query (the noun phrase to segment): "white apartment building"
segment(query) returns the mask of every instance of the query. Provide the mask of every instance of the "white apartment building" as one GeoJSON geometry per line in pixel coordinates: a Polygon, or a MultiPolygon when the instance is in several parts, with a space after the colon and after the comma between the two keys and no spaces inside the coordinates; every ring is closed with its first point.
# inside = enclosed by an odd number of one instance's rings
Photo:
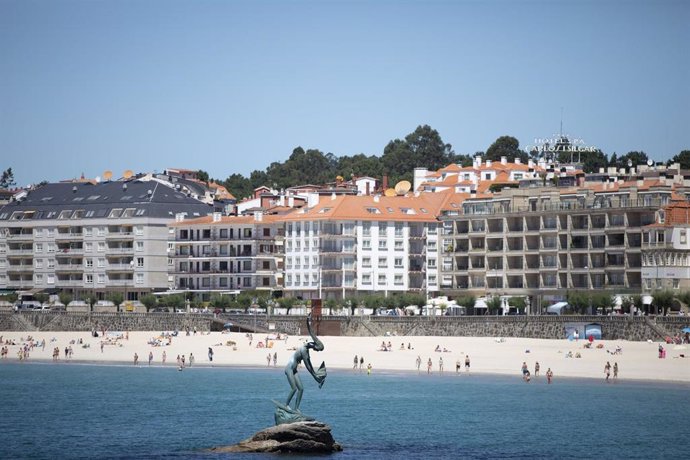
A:
{"type": "Polygon", "coordinates": [[[172,240],[170,244],[170,290],[196,292],[202,300],[209,300],[213,293],[224,293],[251,290],[282,291],[283,281],[283,245],[284,229],[280,216],[257,212],[252,215],[240,216],[223,216],[219,213],[195,219],[186,219],[181,215],[170,227],[172,240]]]}
{"type": "Polygon", "coordinates": [[[124,182],[88,183],[64,183],[48,184],[23,194],[18,199],[0,208],[0,289],[8,290],[68,292],[75,298],[84,298],[90,294],[101,300],[111,292],[122,292],[127,300],[138,300],[143,294],[168,288],[167,225],[177,213],[185,213],[190,216],[203,216],[213,208],[159,183],[134,180],[124,182]]]}
{"type": "Polygon", "coordinates": [[[335,196],[324,198],[315,206],[297,210],[285,217],[285,294],[305,298],[340,298],[375,292],[384,294],[410,292],[430,294],[438,291],[439,279],[438,269],[439,263],[438,222],[436,218],[439,208],[449,195],[435,194],[404,196],[335,196]]]}

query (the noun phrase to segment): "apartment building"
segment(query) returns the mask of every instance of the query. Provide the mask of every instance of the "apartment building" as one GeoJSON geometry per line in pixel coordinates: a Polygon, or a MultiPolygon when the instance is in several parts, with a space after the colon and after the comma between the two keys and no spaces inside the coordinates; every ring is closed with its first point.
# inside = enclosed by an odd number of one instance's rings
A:
{"type": "Polygon", "coordinates": [[[439,276],[438,211],[451,194],[411,194],[407,196],[340,196],[322,197],[317,205],[296,210],[285,217],[285,294],[303,298],[342,298],[375,292],[386,294],[408,292],[431,294],[439,290],[439,276]]]}
{"type": "Polygon", "coordinates": [[[183,216],[178,216],[177,221],[169,225],[173,241],[170,244],[170,289],[196,293],[201,300],[209,300],[213,293],[227,292],[243,290],[264,290],[279,293],[283,287],[283,251],[284,229],[280,215],[267,215],[257,212],[252,215],[238,216],[223,216],[219,213],[193,219],[187,219],[183,216]]]}
{"type": "Polygon", "coordinates": [[[568,290],[589,290],[608,289],[617,292],[641,292],[644,278],[649,277],[649,270],[643,270],[643,250],[650,245],[650,241],[663,242],[663,234],[671,230],[651,230],[671,201],[688,202],[684,186],[663,181],[640,181],[624,183],[605,183],[579,188],[542,188],[512,189],[485,196],[472,196],[443,209],[441,218],[441,290],[457,295],[469,291],[476,295],[494,294],[509,295],[565,295],[568,290]]]}
{"type": "Polygon", "coordinates": [[[78,299],[92,294],[101,300],[111,292],[122,292],[127,300],[136,300],[144,294],[168,288],[167,224],[179,213],[195,216],[204,216],[213,208],[158,182],[131,180],[99,183],[59,183],[49,184],[16,195],[15,200],[0,208],[0,289],[66,291],[78,299]]]}

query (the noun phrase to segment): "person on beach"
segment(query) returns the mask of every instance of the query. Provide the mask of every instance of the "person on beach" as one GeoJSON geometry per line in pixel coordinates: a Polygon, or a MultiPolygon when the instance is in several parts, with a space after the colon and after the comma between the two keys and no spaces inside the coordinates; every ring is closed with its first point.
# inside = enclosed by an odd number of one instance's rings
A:
{"type": "Polygon", "coordinates": [[[443,373],[443,359],[441,356],[439,359],[439,372],[442,373],[443,373]]]}
{"type": "Polygon", "coordinates": [[[167,356],[166,353],[165,349],[162,354],[162,364],[165,365],[167,356]]]}
{"type": "Polygon", "coordinates": [[[551,384],[552,382],[553,373],[551,369],[549,368],[548,368],[546,373],[547,381],[548,384],[551,384]]]}
{"type": "Polygon", "coordinates": [[[150,366],[153,360],[153,353],[150,351],[148,358],[148,365],[150,366]]]}
{"type": "Polygon", "coordinates": [[[139,358],[137,353],[135,351],[134,356],[134,365],[137,366],[138,364],[138,360],[139,358]]]}
{"type": "Polygon", "coordinates": [[[535,377],[538,376],[539,376],[540,368],[540,367],[538,360],[535,364],[535,368],[534,373],[535,377]]]}
{"type": "Polygon", "coordinates": [[[461,363],[460,358],[457,358],[456,363],[456,374],[459,373],[459,372],[461,368],[461,363]]]}
{"type": "Polygon", "coordinates": [[[363,368],[364,362],[364,358],[362,357],[360,357],[360,364],[359,366],[360,372],[363,368]]]}
{"type": "Polygon", "coordinates": [[[277,352],[274,352],[273,357],[273,366],[276,367],[277,363],[277,352]]]}
{"type": "Polygon", "coordinates": [[[613,368],[613,379],[616,380],[617,380],[618,374],[618,370],[619,370],[617,362],[615,362],[613,368]]]}
{"type": "Polygon", "coordinates": [[[189,362],[189,367],[193,367],[192,366],[194,362],[194,357],[192,353],[190,353],[189,362]]]}
{"type": "Polygon", "coordinates": [[[606,383],[607,381],[608,383],[610,375],[611,371],[611,366],[609,362],[607,360],[607,362],[604,369],[606,383]]]}
{"type": "Polygon", "coordinates": [[[267,356],[267,367],[270,366],[271,360],[272,356],[271,358],[271,353],[269,352],[267,356]]]}
{"type": "Polygon", "coordinates": [[[356,356],[355,354],[354,359],[353,370],[356,370],[358,366],[358,362],[359,362],[357,354],[356,356]]]}
{"type": "Polygon", "coordinates": [[[465,360],[465,368],[466,372],[469,372],[470,368],[470,359],[469,355],[466,355],[465,360]]]}
{"type": "Polygon", "coordinates": [[[178,368],[179,367],[181,367],[181,358],[179,354],[178,353],[176,360],[178,368]]]}
{"type": "Polygon", "coordinates": [[[211,363],[213,362],[213,358],[214,352],[212,348],[210,346],[208,349],[208,358],[211,363]]]}
{"type": "Polygon", "coordinates": [[[432,366],[432,362],[431,358],[429,358],[427,364],[427,373],[430,374],[431,372],[432,366]]]}
{"type": "Polygon", "coordinates": [[[416,359],[416,367],[419,373],[420,370],[421,362],[422,361],[420,356],[418,355],[416,359]]]}
{"type": "Polygon", "coordinates": [[[370,363],[368,363],[367,368],[367,375],[371,375],[372,369],[372,364],[370,363]]]}
{"type": "Polygon", "coordinates": [[[104,351],[104,343],[102,340],[100,343],[100,348],[102,354],[104,351]]]}
{"type": "Polygon", "coordinates": [[[182,355],[181,358],[181,367],[185,368],[185,364],[186,360],[185,355],[182,355]]]}
{"type": "Polygon", "coordinates": [[[523,375],[523,377],[529,372],[528,369],[526,362],[523,362],[522,369],[521,367],[521,372],[523,375]]]}

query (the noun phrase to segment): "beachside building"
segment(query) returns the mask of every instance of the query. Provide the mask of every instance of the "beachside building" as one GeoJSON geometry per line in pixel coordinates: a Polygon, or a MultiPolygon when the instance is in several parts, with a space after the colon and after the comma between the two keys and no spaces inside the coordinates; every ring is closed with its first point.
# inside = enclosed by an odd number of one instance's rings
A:
{"type": "Polygon", "coordinates": [[[438,211],[450,194],[410,194],[406,196],[340,196],[322,197],[317,205],[296,210],[285,217],[285,294],[301,298],[340,299],[356,295],[376,292],[386,294],[408,292],[432,294],[439,290],[439,277],[438,211]]]}
{"type": "Polygon", "coordinates": [[[167,224],[175,219],[176,214],[183,213],[191,217],[206,215],[212,208],[170,187],[154,181],[129,180],[108,182],[53,183],[20,193],[11,202],[0,208],[0,289],[8,290],[68,292],[76,299],[83,299],[90,295],[103,300],[112,292],[124,293],[125,300],[137,300],[144,294],[168,288],[167,224]]]}
{"type": "Polygon", "coordinates": [[[256,211],[253,215],[237,216],[224,216],[219,213],[187,220],[184,216],[178,216],[177,221],[170,224],[172,240],[170,244],[170,289],[174,291],[195,292],[201,300],[210,300],[212,294],[234,292],[242,290],[264,290],[279,294],[283,287],[283,249],[284,229],[280,215],[268,215],[256,211]]]}
{"type": "MultiPolygon", "coordinates": [[[[617,292],[641,293],[644,279],[657,279],[671,274],[667,271],[651,276],[656,267],[646,268],[650,260],[649,255],[643,272],[643,247],[651,254],[661,247],[668,251],[669,236],[676,243],[673,248],[676,253],[683,252],[687,243],[680,244],[684,224],[654,227],[673,200],[687,203],[687,191],[684,185],[665,180],[602,183],[576,188],[544,188],[512,189],[493,194],[467,197],[453,207],[447,206],[441,211],[442,251],[441,290],[451,294],[461,294],[468,291],[476,295],[516,295],[564,297],[568,290],[590,290],[607,289],[617,292]]],[[[673,259],[680,263],[685,259],[679,254],[672,256],[655,256],[657,261],[673,259]]]]}

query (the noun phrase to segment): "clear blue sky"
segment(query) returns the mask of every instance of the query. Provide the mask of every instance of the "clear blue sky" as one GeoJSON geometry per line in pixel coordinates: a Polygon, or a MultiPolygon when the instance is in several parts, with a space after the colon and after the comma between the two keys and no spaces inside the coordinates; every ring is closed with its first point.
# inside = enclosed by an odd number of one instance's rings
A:
{"type": "Polygon", "coordinates": [[[592,1],[236,1],[120,0],[116,1],[0,0],[0,169],[12,167],[18,184],[99,175],[109,168],[118,178],[124,170],[151,171],[172,167],[202,169],[221,180],[236,172],[244,174],[287,159],[294,147],[315,148],[341,156],[361,153],[381,155],[388,141],[406,136],[422,123],[432,125],[458,154],[485,150],[499,135],[514,135],[525,146],[558,132],[562,107],[565,132],[609,153],[643,150],[660,162],[690,147],[690,2],[681,0],[592,1]]]}

